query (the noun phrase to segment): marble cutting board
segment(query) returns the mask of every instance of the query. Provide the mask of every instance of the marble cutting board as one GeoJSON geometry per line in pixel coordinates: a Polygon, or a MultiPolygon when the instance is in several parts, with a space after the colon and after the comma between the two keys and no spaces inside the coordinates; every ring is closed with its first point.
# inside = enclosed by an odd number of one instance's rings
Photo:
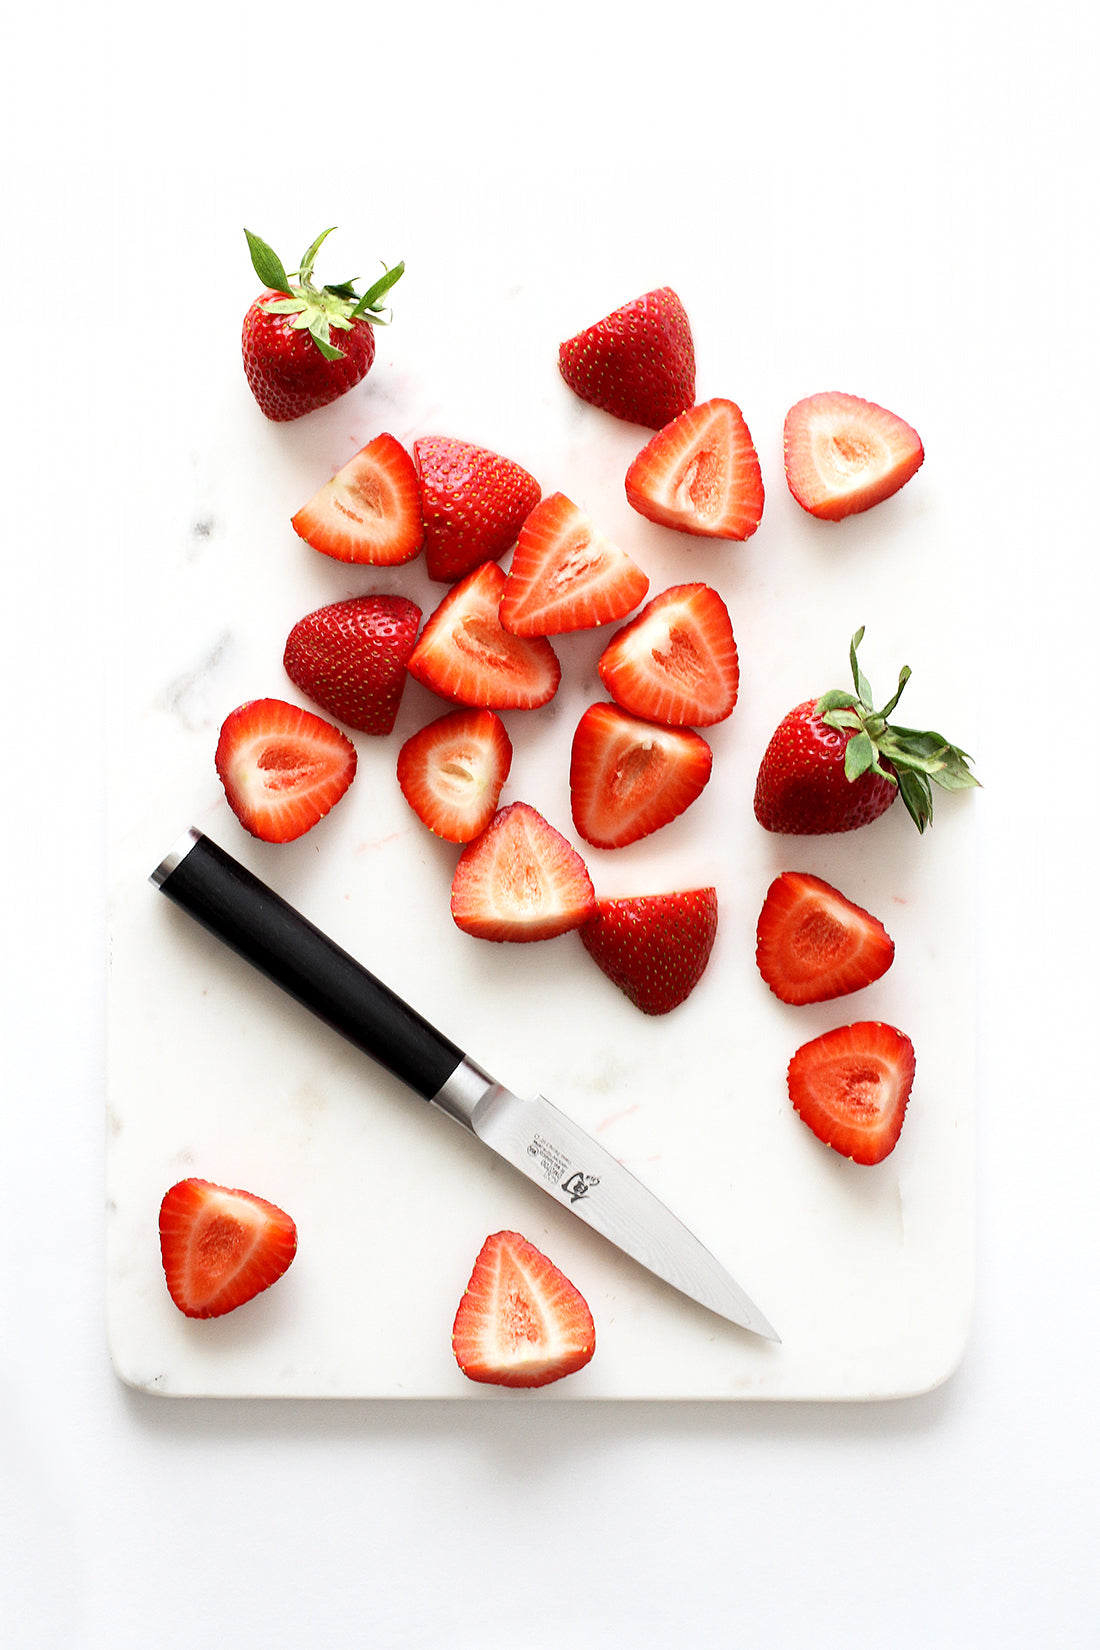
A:
{"type": "Polygon", "coordinates": [[[759,830],[750,809],[757,763],[771,730],[794,702],[847,682],[847,640],[864,623],[863,667],[884,701],[903,662],[914,668],[900,720],[936,727],[974,749],[973,713],[955,659],[965,615],[943,611],[942,593],[964,554],[952,531],[951,409],[917,366],[876,383],[868,362],[845,384],[806,383],[779,336],[769,372],[740,372],[717,277],[695,268],[674,279],[692,315],[699,355],[698,399],[725,393],[741,404],[761,455],[767,498],[761,529],[743,546],[692,540],[646,523],[627,506],[621,478],[647,433],[577,403],[556,375],[557,340],[654,282],[652,271],[604,271],[587,291],[519,282],[496,304],[497,349],[476,379],[449,344],[429,275],[407,293],[368,380],[339,403],[289,427],[268,424],[254,406],[223,328],[167,418],[156,545],[132,527],[119,546],[118,625],[112,644],[107,1272],[110,1357],[123,1381],[162,1394],[533,1400],[464,1381],[449,1351],[451,1319],[481,1241],[502,1226],[520,1229],[575,1279],[595,1314],[598,1352],[587,1369],[532,1399],[868,1399],[924,1392],[952,1373],[964,1349],[973,1296],[975,1012],[972,871],[978,794],[937,800],[936,826],[921,839],[899,807],[868,829],[840,838],[782,839],[759,830]],[[582,850],[600,895],[716,884],[720,937],[705,978],[685,1006],[661,1020],[643,1018],[591,963],[575,935],[523,948],[487,946],[457,932],[447,900],[457,850],[430,837],[402,800],[393,770],[401,739],[446,707],[411,682],[392,738],[357,736],[359,775],[343,803],[306,838],[279,848],[248,838],[227,808],[212,766],[219,724],[238,702],[266,694],[303,702],[281,670],[282,643],[295,620],[325,602],[372,590],[402,591],[429,612],[445,592],[416,564],[387,572],[343,567],[307,549],[289,527],[294,509],[380,429],[410,445],[420,434],[454,434],[504,451],[582,505],[649,573],[652,593],[691,578],[713,583],[731,610],[743,678],[732,718],[708,733],[716,761],[710,786],[687,814],[647,841],[613,854],[589,849],[572,833],[568,793],[569,742],[583,706],[604,695],[594,667],[609,632],[558,639],[563,688],[543,711],[505,715],[516,756],[504,799],[532,802],[582,850]],[[512,1089],[545,1093],[626,1162],[709,1244],[779,1329],[779,1347],[738,1331],[659,1285],[306,1014],[155,893],[148,874],[188,826],[196,825],[276,888],[512,1089]],[[251,1189],[289,1209],[299,1226],[299,1256],[278,1286],[227,1319],[193,1324],[171,1306],[158,1260],[157,1211],[165,1188],[190,1174],[251,1189]],[[789,498],[782,473],[782,415],[800,394],[841,386],[892,405],[920,428],[930,457],[899,497],[840,526],[812,521],[789,498]],[[899,1147],[871,1171],[843,1161],[811,1137],[786,1100],[785,1067],[797,1045],[833,1025],[882,1018],[907,1030],[917,1047],[917,1084],[899,1147]],[[786,868],[815,871],[881,916],[898,945],[894,969],[870,990],[838,1003],[799,1010],[775,1002],[754,969],[755,919],[770,879],[786,868]]]}

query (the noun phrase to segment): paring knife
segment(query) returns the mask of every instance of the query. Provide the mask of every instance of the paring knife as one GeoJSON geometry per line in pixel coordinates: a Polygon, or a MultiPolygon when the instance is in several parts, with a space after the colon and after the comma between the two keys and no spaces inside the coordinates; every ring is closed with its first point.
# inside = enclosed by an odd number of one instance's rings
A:
{"type": "Polygon", "coordinates": [[[440,1108],[562,1205],[650,1271],[713,1312],[769,1340],[780,1339],[768,1321],[707,1248],[625,1167],[545,1098],[523,1099],[505,1088],[302,915],[205,835],[192,827],[152,873],[151,881],[168,897],[288,993],[428,1101],[440,1108]]]}

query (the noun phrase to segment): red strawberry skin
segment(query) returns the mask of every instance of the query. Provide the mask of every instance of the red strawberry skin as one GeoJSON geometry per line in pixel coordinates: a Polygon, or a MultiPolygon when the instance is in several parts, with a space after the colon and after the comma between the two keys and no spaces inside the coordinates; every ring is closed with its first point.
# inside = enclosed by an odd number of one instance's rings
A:
{"type": "Polygon", "coordinates": [[[284,651],[284,669],[300,691],[343,724],[374,736],[384,736],[393,731],[407,678],[406,666],[416,641],[422,610],[408,598],[390,594],[373,594],[331,604],[299,620],[290,633],[284,651]]]}
{"type": "Polygon", "coordinates": [[[877,404],[840,392],[822,392],[800,400],[787,413],[784,425],[784,461],[789,490],[801,507],[817,518],[836,521],[867,510],[900,490],[916,473],[924,461],[924,447],[917,432],[900,417],[877,404]]]}
{"type": "Polygon", "coordinates": [[[581,941],[599,967],[642,1013],[652,1016],[667,1014],[684,1002],[700,981],[709,960],[717,933],[718,917],[717,894],[712,886],[673,893],[599,900],[595,914],[580,930],[581,941]]]}
{"type": "Polygon", "coordinates": [[[635,458],[626,473],[625,488],[629,504],[647,519],[663,526],[702,537],[742,541],[752,536],[762,519],[764,496],[761,469],[752,439],[739,406],[725,398],[716,398],[687,411],[660,431],[635,458]]]}
{"type": "Polygon", "coordinates": [[[233,710],[223,723],[214,760],[230,807],[244,828],[260,840],[281,843],[296,839],[317,824],[345,794],[356,773],[356,749],[340,730],[311,712],[273,698],[248,701],[233,710]]]}
{"type": "Polygon", "coordinates": [[[223,1187],[202,1179],[190,1178],[171,1186],[161,1202],[159,1221],[161,1256],[168,1290],[177,1308],[188,1317],[203,1319],[226,1315],[271,1286],[286,1272],[297,1251],[297,1231],[293,1219],[279,1207],[249,1192],[223,1187]]]}
{"type": "Polygon", "coordinates": [[[492,710],[471,708],[448,713],[415,732],[402,746],[397,763],[397,778],[404,796],[425,826],[441,839],[463,844],[474,839],[486,828],[494,814],[512,763],[512,745],[501,719],[492,710]]]}
{"type": "Polygon", "coordinates": [[[571,750],[570,783],[572,816],[577,831],[589,844],[604,849],[621,848],[646,837],[678,817],[696,800],[710,779],[713,753],[705,740],[693,730],[663,727],[632,716],[612,704],[596,703],[585,710],[575,732],[571,750]]]}
{"type": "Polygon", "coordinates": [[[261,306],[266,302],[280,300],[284,295],[268,288],[247,308],[242,330],[242,353],[246,379],[263,414],[272,421],[292,421],[337,400],[366,376],[375,359],[376,343],[370,322],[359,318],[337,336],[342,359],[326,360],[307,331],[293,327],[289,316],[267,313],[261,306]]]}
{"type": "Polygon", "coordinates": [[[618,418],[657,430],[693,405],[695,390],[695,351],[689,320],[678,295],[668,286],[644,294],[568,340],[559,347],[559,369],[566,383],[580,398],[618,418]]]}
{"type": "Polygon", "coordinates": [[[760,762],[754,798],[754,815],[764,828],[777,833],[803,835],[834,834],[860,828],[881,816],[896,801],[898,785],[870,770],[851,782],[844,772],[844,753],[854,731],[831,728],[815,712],[816,700],[808,700],[789,711],[773,735],[760,762]]]}
{"type": "Polygon", "coordinates": [[[896,1028],[879,1022],[862,1022],[833,1029],[799,1048],[788,1066],[788,1090],[794,1108],[816,1136],[841,1155],[865,1166],[879,1163],[892,1152],[900,1136],[915,1076],[915,1052],[910,1038],[896,1028]]]}
{"type": "Polygon", "coordinates": [[[419,482],[425,537],[425,557],[429,577],[442,583],[459,581],[484,561],[497,561],[515,543],[524,520],[540,499],[542,489],[536,479],[517,463],[490,450],[449,437],[427,437],[414,442],[413,455],[419,482]]]}
{"type": "Polygon", "coordinates": [[[518,801],[498,811],[484,832],[465,847],[454,872],[451,896],[451,916],[458,927],[467,934],[488,941],[522,943],[552,938],[580,926],[595,910],[595,895],[585,863],[568,842],[531,805],[518,801]]]}
{"type": "Polygon", "coordinates": [[[549,641],[541,637],[517,637],[503,628],[498,615],[506,581],[505,572],[492,560],[480,566],[453,587],[429,617],[407,664],[412,677],[445,699],[472,706],[495,709],[535,709],[548,702],[558,690],[562,669],[549,641]]]}
{"type": "Polygon", "coordinates": [[[393,436],[384,432],[372,440],[293,515],[292,527],[314,550],[345,563],[391,566],[406,562],[418,556],[425,536],[420,511],[420,494],[412,458],[393,436]]]}
{"type": "Polygon", "coordinates": [[[774,995],[787,1004],[800,1005],[825,1001],[863,989],[881,978],[892,964],[896,947],[880,921],[825,881],[808,873],[785,872],[771,882],[758,919],[756,961],[762,977],[774,995]]]}
{"type": "Polygon", "coordinates": [[[739,684],[739,659],[728,610],[718,593],[703,583],[673,586],[653,598],[637,616],[614,635],[598,661],[598,672],[610,696],[624,709],[640,718],[673,726],[711,726],[729,717],[736,703],[739,684]]]}
{"type": "Polygon", "coordinates": [[[595,1330],[591,1312],[576,1286],[543,1254],[517,1231],[502,1231],[488,1237],[479,1253],[455,1317],[452,1333],[452,1348],[459,1367],[470,1380],[516,1388],[539,1388],[574,1373],[589,1363],[595,1352],[595,1330]]]}

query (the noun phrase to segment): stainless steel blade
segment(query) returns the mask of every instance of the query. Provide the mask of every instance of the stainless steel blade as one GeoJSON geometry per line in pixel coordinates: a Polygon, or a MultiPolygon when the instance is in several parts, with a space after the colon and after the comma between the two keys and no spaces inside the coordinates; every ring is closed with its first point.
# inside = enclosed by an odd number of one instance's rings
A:
{"type": "Polygon", "coordinates": [[[522,1098],[499,1084],[470,1059],[465,1057],[432,1102],[472,1131],[482,1142],[594,1230],[675,1289],[727,1320],[778,1343],[778,1333],[717,1259],[662,1202],[602,1146],[544,1097],[522,1098]]]}

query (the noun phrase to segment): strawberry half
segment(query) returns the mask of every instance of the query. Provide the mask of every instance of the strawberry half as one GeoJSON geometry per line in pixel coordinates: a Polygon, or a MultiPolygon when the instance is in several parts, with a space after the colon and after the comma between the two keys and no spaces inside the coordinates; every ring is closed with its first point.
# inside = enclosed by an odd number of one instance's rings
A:
{"type": "Polygon", "coordinates": [[[245,230],[253,266],[266,289],[247,310],[242,329],[242,353],[246,379],[263,414],[273,421],[292,421],[337,399],[363,379],[373,363],[375,351],[374,325],[385,324],[388,312],[380,302],[404,272],[403,262],[386,271],[361,298],[350,282],[316,288],[313,281],[314,258],[331,229],[323,232],[309,247],[292,283],[276,253],[257,236],[245,230]]]}
{"type": "Polygon", "coordinates": [[[833,1029],[799,1048],[788,1065],[788,1088],[791,1101],[801,1118],[819,1139],[843,1156],[865,1166],[880,1162],[894,1149],[901,1132],[915,1074],[915,1057],[912,1041],[896,1028],[877,1022],[862,1022],[833,1029]]]}
{"type": "Polygon", "coordinates": [[[690,409],[661,430],[636,457],[626,472],[626,495],[632,507],[652,522],[694,535],[742,541],[753,535],[762,518],[764,494],[758,457],[742,413],[732,401],[717,398],[690,409]]]}
{"type": "Polygon", "coordinates": [[[466,846],[456,866],[451,893],[451,914],[458,928],[477,938],[500,942],[528,942],[551,938],[580,926],[595,910],[594,890],[584,861],[562,836],[532,806],[518,801],[499,811],[482,834],[466,846]]]}
{"type": "Polygon", "coordinates": [[[712,751],[704,738],[690,729],[663,727],[632,716],[614,705],[599,703],[586,708],[575,732],[571,750],[570,783],[572,817],[578,833],[591,845],[607,849],[622,848],[656,831],[683,813],[698,797],[711,777],[712,751]]]}
{"type": "Polygon", "coordinates": [[[249,1192],[223,1187],[202,1179],[190,1178],[171,1186],[161,1202],[159,1221],[161,1256],[168,1290],[179,1311],[192,1318],[211,1318],[231,1312],[274,1284],[287,1270],[297,1251],[297,1234],[294,1220],[279,1207],[249,1192]]]}
{"type": "Polygon", "coordinates": [[[355,774],[357,759],[354,746],[341,731],[314,714],[275,698],[248,701],[231,712],[222,725],[214,762],[230,807],[244,828],[256,837],[269,842],[287,842],[301,836],[321,820],[346,792],[355,774]]]}
{"type": "Polygon", "coordinates": [[[500,792],[511,768],[512,746],[501,719],[490,709],[468,709],[447,713],[412,735],[402,746],[397,763],[397,778],[404,796],[423,823],[437,836],[454,843],[467,843],[483,832],[497,808],[500,792]]]}
{"type": "Polygon", "coordinates": [[[522,523],[541,497],[541,487],[534,477],[517,463],[490,450],[453,438],[429,437],[415,441],[413,451],[421,498],[427,572],[432,579],[443,582],[457,582],[484,561],[496,561],[515,543],[522,523]]]}
{"type": "Polygon", "coordinates": [[[291,518],[295,532],[316,550],[341,562],[387,566],[401,564],[414,558],[422,547],[424,532],[420,511],[420,495],[412,458],[392,435],[383,433],[373,439],[339,471],[291,518]]]}
{"type": "Polygon", "coordinates": [[[533,509],[520,530],[500,607],[500,622],[512,633],[525,636],[551,635],[597,627],[625,617],[645,598],[650,581],[628,554],[606,537],[580,508],[560,492],[545,498],[533,509]]]}
{"type": "Polygon", "coordinates": [[[693,404],[695,391],[695,355],[690,323],[679,297],[670,287],[654,290],[623,306],[559,346],[559,369],[567,385],[583,400],[623,420],[659,429],[693,404]]]}
{"type": "Polygon", "coordinates": [[[388,594],[374,594],[333,603],[306,616],[293,627],[286,644],[283,663],[288,675],[300,691],[345,725],[372,735],[387,736],[394,727],[407,677],[406,664],[415,644],[422,610],[406,597],[388,594]]]}
{"type": "Polygon", "coordinates": [[[580,929],[581,940],[599,967],[643,1013],[660,1017],[680,1005],[694,990],[707,966],[717,933],[717,895],[713,886],[679,892],[599,901],[595,915],[580,929]]]}
{"type": "Polygon", "coordinates": [[[517,637],[503,628],[498,614],[507,576],[495,562],[486,562],[453,587],[426,622],[418,642],[408,662],[408,671],[421,683],[444,698],[467,705],[499,709],[531,709],[547,703],[556,693],[561,677],[560,664],[548,640],[540,637],[517,637]]]}
{"type": "Polygon", "coordinates": [[[756,960],[761,975],[773,993],[784,1002],[795,1005],[822,1002],[860,990],[882,977],[894,961],[894,944],[881,922],[820,878],[807,873],[784,872],[771,883],[758,919],[756,960]]]}
{"type": "Polygon", "coordinates": [[[897,415],[869,401],[841,392],[823,392],[800,400],[787,413],[784,426],[784,461],[789,489],[801,507],[816,517],[835,521],[866,510],[898,491],[919,470],[925,455],[918,433],[897,415]]]}
{"type": "Polygon", "coordinates": [[[880,817],[899,795],[921,833],[933,819],[933,784],[952,792],[977,785],[966,754],[935,733],[892,726],[888,720],[911,673],[907,665],[900,673],[897,692],[880,712],[873,709],[871,686],[859,667],[856,653],[865,632],[862,627],[852,638],[849,655],[855,690],[836,690],[798,705],[786,715],[768,743],[758,771],[753,807],[758,822],[768,830],[789,834],[829,834],[854,830],[880,817]]]}
{"type": "Polygon", "coordinates": [[[578,1371],[591,1360],[596,1346],[592,1314],[578,1290],[552,1262],[519,1233],[504,1230],[487,1238],[477,1257],[453,1324],[452,1349],[461,1371],[472,1381],[524,1388],[543,1386],[578,1371]]]}
{"type": "Polygon", "coordinates": [[[646,720],[675,726],[716,724],[730,715],[736,703],[739,683],[738,654],[727,607],[714,589],[700,582],[673,586],[650,601],[637,617],[615,634],[598,662],[599,675],[611,696],[623,709],[646,720]]]}

